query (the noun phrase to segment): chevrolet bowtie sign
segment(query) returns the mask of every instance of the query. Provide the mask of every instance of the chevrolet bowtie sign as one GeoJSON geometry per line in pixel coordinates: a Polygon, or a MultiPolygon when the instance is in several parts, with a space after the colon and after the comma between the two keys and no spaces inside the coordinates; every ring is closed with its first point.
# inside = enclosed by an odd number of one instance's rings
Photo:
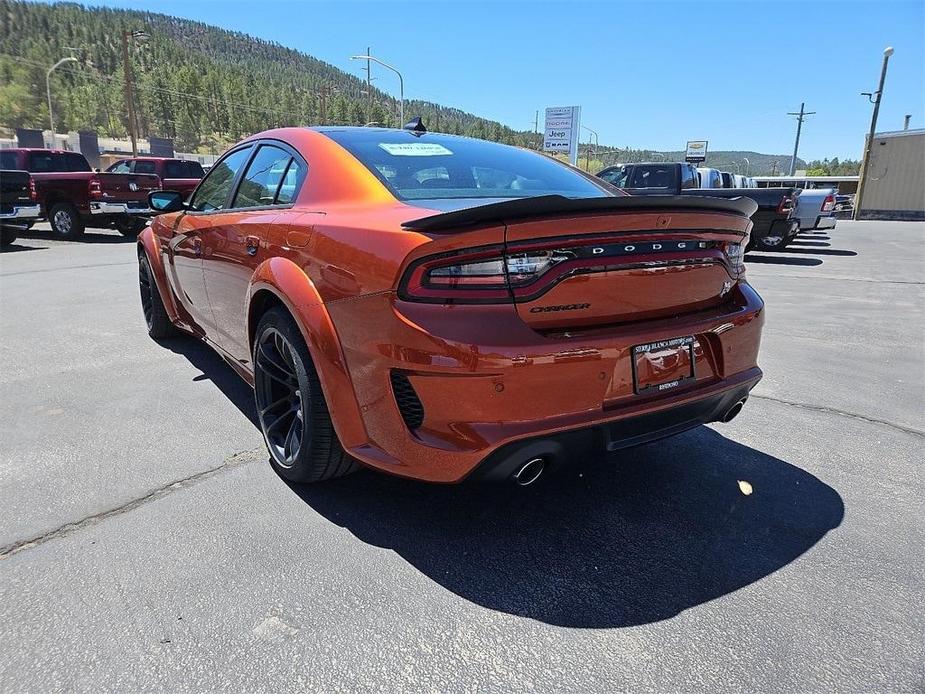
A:
{"type": "Polygon", "coordinates": [[[706,161],[708,141],[688,141],[687,143],[685,161],[691,163],[700,163],[706,161]]]}
{"type": "Polygon", "coordinates": [[[544,151],[551,152],[569,154],[573,164],[577,161],[577,149],[580,124],[580,106],[571,107],[547,107],[545,114],[544,151]]]}

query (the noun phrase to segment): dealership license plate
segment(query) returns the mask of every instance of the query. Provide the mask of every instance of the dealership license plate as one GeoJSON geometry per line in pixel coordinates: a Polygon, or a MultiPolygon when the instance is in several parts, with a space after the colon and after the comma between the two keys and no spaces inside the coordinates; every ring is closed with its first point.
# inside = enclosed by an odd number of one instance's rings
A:
{"type": "Polygon", "coordinates": [[[633,369],[634,391],[638,394],[651,394],[673,390],[689,383],[695,377],[694,336],[687,336],[633,346],[633,369]]]}

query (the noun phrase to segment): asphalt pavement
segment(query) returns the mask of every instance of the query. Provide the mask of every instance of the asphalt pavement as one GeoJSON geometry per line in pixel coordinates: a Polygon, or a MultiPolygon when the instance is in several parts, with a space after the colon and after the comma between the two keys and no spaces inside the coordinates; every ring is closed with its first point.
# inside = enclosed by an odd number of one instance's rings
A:
{"type": "Polygon", "coordinates": [[[580,458],[526,490],[506,485],[431,486],[366,471],[321,486],[289,486],[271,471],[255,420],[251,391],[207,347],[186,338],[158,344],[147,337],[139,304],[134,244],[113,232],[88,232],[83,242],[54,242],[40,226],[0,257],[0,692],[270,692],[305,691],[466,692],[921,692],[925,686],[925,493],[922,470],[925,406],[925,224],[840,221],[836,230],[804,234],[786,252],[750,254],[748,276],[768,304],[761,359],[765,377],[735,422],[704,427],[609,458],[580,458]]]}

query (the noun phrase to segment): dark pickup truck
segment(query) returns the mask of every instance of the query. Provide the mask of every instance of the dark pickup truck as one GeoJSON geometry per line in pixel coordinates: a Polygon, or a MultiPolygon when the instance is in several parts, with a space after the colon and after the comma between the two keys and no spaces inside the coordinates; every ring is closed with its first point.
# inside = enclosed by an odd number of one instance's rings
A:
{"type": "MultiPolygon", "coordinates": [[[[27,229],[41,216],[41,210],[36,200],[35,186],[29,173],[25,171],[13,170],[4,170],[0,176],[0,247],[8,246],[16,240],[18,233],[27,229]]],[[[0,158],[5,157],[7,153],[2,151],[0,158]]]]}
{"type": "Polygon", "coordinates": [[[112,173],[154,174],[160,177],[163,190],[179,191],[186,199],[195,190],[205,173],[199,162],[172,158],[154,157],[137,157],[116,161],[106,171],[112,173]]]}
{"type": "Polygon", "coordinates": [[[600,178],[632,195],[687,195],[724,198],[745,197],[751,198],[759,207],[752,216],[753,226],[748,249],[781,249],[791,242],[799,231],[799,222],[793,215],[799,190],[794,188],[700,188],[697,169],[690,163],[652,162],[628,164],[605,168],[596,175],[600,178]]]}
{"type": "Polygon", "coordinates": [[[42,216],[48,218],[53,232],[63,238],[72,239],[80,237],[85,227],[98,228],[114,227],[126,236],[136,236],[146,224],[146,219],[140,215],[150,214],[146,194],[160,188],[160,180],[156,175],[99,173],[95,172],[82,154],[63,150],[29,149],[5,149],[4,155],[13,154],[2,161],[2,167],[30,172],[36,188],[36,200],[42,208],[42,216]]]}

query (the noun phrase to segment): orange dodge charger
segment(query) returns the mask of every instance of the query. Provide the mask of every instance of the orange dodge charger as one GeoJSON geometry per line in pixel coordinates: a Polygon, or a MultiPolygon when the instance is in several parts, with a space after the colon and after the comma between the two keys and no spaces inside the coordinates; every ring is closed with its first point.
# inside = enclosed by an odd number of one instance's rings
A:
{"type": "Polygon", "coordinates": [[[474,139],[426,132],[419,121],[416,128],[283,128],[258,134],[234,146],[215,164],[186,203],[177,192],[150,193],[151,207],[162,212],[138,238],[141,301],[150,336],[161,339],[181,329],[211,345],[255,390],[256,408],[273,467],[286,479],[311,483],[344,474],[360,464],[410,478],[448,483],[474,478],[534,482],[545,470],[589,449],[613,451],[735,416],[762,375],[757,363],[764,303],[744,278],[743,256],[756,206],[751,200],[661,196],[636,198],[542,154],[474,139]]]}

